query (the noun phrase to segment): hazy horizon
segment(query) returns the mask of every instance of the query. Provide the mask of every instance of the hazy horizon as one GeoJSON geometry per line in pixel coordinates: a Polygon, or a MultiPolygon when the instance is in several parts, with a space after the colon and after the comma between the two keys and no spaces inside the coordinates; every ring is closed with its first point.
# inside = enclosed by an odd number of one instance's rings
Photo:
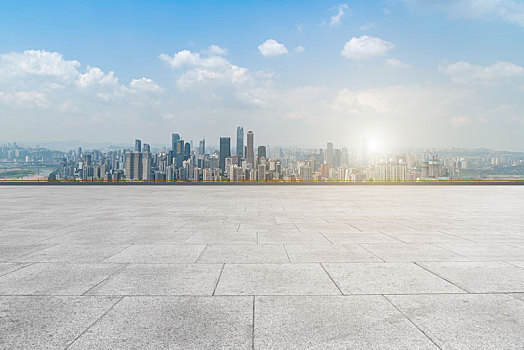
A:
{"type": "Polygon", "coordinates": [[[524,50],[521,44],[524,32],[524,2],[513,0],[467,0],[434,2],[419,0],[386,0],[382,1],[329,1],[241,2],[114,1],[109,4],[60,1],[22,1],[1,3],[0,11],[0,141],[31,144],[83,140],[87,143],[131,144],[135,138],[151,144],[169,144],[171,132],[196,142],[203,137],[213,146],[222,135],[234,138],[237,125],[255,132],[255,143],[270,145],[324,145],[328,142],[357,149],[365,137],[387,148],[424,147],[458,147],[524,151],[524,62],[524,50]]]}

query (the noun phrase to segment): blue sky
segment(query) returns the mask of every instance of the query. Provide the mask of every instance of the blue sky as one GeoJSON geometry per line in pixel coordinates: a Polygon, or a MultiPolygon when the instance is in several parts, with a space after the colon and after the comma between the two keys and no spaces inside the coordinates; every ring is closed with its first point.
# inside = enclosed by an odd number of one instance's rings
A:
{"type": "Polygon", "coordinates": [[[524,2],[515,0],[460,0],[454,1],[387,0],[381,1],[6,1],[0,2],[0,118],[4,127],[0,129],[0,141],[39,142],[77,139],[92,142],[129,142],[138,137],[152,143],[168,143],[171,131],[195,140],[205,137],[211,145],[220,136],[234,136],[236,124],[254,130],[258,143],[315,146],[331,141],[340,146],[358,147],[363,137],[375,139],[384,146],[458,146],[524,150],[524,97],[524,2]]]}

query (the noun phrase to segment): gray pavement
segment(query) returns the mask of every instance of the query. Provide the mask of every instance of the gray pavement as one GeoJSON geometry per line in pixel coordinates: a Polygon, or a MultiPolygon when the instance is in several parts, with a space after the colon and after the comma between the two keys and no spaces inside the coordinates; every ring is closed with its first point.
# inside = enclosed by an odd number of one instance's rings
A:
{"type": "Polygon", "coordinates": [[[57,187],[1,186],[0,191],[0,349],[454,349],[524,349],[524,187],[518,186],[404,186],[187,186],[57,187]]]}

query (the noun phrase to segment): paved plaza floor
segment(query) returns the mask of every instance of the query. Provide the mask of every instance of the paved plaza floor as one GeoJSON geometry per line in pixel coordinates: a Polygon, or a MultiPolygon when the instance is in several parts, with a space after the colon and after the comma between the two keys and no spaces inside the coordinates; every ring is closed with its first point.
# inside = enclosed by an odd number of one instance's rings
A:
{"type": "Polygon", "coordinates": [[[524,349],[524,186],[192,186],[0,186],[0,349],[411,349],[474,349],[513,350],[524,349]]]}

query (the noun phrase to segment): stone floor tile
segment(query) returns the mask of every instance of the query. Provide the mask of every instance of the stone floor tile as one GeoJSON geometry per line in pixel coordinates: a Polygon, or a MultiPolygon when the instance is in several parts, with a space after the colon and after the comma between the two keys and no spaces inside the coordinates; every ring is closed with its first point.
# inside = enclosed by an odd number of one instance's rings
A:
{"type": "Polygon", "coordinates": [[[323,243],[327,244],[331,243],[320,233],[314,232],[258,232],[258,244],[289,244],[296,243],[298,244],[306,242],[323,243]]]}
{"type": "Polygon", "coordinates": [[[371,243],[399,243],[399,240],[393,238],[387,235],[381,233],[373,232],[325,232],[321,231],[327,239],[335,244],[348,244],[371,243]]]}
{"type": "Polygon", "coordinates": [[[84,293],[106,278],[120,269],[123,266],[119,264],[80,264],[58,263],[36,263],[0,277],[0,295],[80,295],[84,293]]]}
{"type": "Polygon", "coordinates": [[[439,246],[469,258],[474,261],[487,261],[524,260],[524,248],[519,248],[501,243],[438,243],[439,246]]]}
{"type": "Polygon", "coordinates": [[[55,296],[40,297],[30,296],[0,296],[0,349],[23,350],[29,349],[36,350],[44,350],[63,349],[75,339],[117,302],[120,298],[100,297],[77,297],[55,296]]]}
{"type": "Polygon", "coordinates": [[[16,261],[27,262],[100,262],[125,249],[129,245],[101,244],[65,244],[63,245],[56,245],[16,259],[16,261]]]}
{"type": "Polygon", "coordinates": [[[126,297],[98,322],[73,343],[70,350],[127,349],[252,349],[253,315],[253,297],[126,297]]]}
{"type": "Polygon", "coordinates": [[[244,245],[234,244],[232,245],[208,245],[201,254],[197,262],[200,263],[288,263],[289,260],[283,245],[244,245]]]}
{"type": "Polygon", "coordinates": [[[203,250],[206,245],[133,245],[104,261],[106,262],[133,263],[190,263],[195,262],[203,250]]]}
{"type": "Polygon", "coordinates": [[[0,276],[10,273],[24,267],[30,265],[26,263],[0,263],[0,276]]]}
{"type": "Polygon", "coordinates": [[[309,244],[286,244],[285,247],[290,259],[292,263],[299,262],[380,262],[383,261],[371,253],[367,250],[357,244],[345,245],[309,244]]]}
{"type": "Polygon", "coordinates": [[[16,244],[18,243],[8,243],[10,244],[4,243],[6,244],[0,244],[0,262],[8,262],[13,260],[38,251],[52,246],[52,244],[34,243],[16,244]]]}
{"type": "Polygon", "coordinates": [[[220,264],[157,264],[137,265],[133,264],[126,267],[88,292],[88,294],[101,295],[212,295],[223,266],[220,264]]]}
{"type": "Polygon", "coordinates": [[[386,349],[424,349],[439,350],[436,346],[385,299],[380,296],[343,296],[286,297],[264,296],[255,298],[255,350],[270,349],[386,349]]]}
{"type": "Polygon", "coordinates": [[[411,263],[325,263],[324,266],[328,273],[344,294],[407,294],[430,293],[464,293],[465,291],[459,288],[415,264],[411,263]]]}
{"type": "Polygon", "coordinates": [[[505,292],[524,292],[524,269],[502,262],[421,262],[420,265],[456,285],[469,292],[476,293],[505,292]]]}
{"type": "Polygon", "coordinates": [[[341,293],[323,269],[320,264],[291,264],[226,264],[219,281],[215,295],[340,295],[341,293]]]}
{"type": "Polygon", "coordinates": [[[466,350],[512,350],[524,348],[524,337],[522,337],[522,329],[524,329],[524,302],[503,294],[445,294],[437,295],[390,296],[386,297],[395,305],[416,325],[443,349],[466,350]]]}
{"type": "Polygon", "coordinates": [[[229,233],[221,232],[195,232],[188,237],[185,241],[185,243],[190,244],[257,244],[257,232],[227,232],[229,233]]]}
{"type": "Polygon", "coordinates": [[[389,244],[363,244],[361,245],[382,259],[389,262],[406,262],[429,261],[466,261],[470,259],[435,245],[431,244],[422,244],[393,243],[389,244]]]}

